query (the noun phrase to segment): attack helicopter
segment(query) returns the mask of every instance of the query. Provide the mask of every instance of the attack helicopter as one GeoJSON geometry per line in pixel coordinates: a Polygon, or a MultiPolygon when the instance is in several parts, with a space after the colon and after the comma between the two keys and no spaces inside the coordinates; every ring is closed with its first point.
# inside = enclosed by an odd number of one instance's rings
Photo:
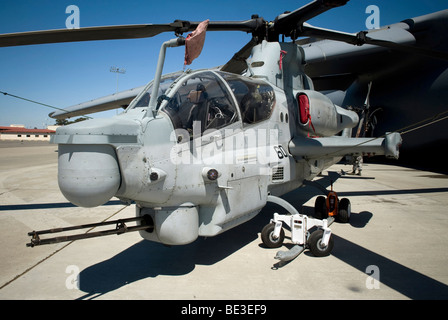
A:
{"type": "MultiPolygon", "coordinates": [[[[41,240],[40,235],[57,231],[72,230],[76,227],[31,232],[31,246],[137,230],[144,239],[170,245],[184,245],[203,237],[216,236],[253,218],[271,201],[291,213],[298,211],[280,197],[312,180],[320,173],[347,155],[381,155],[397,159],[402,139],[398,132],[390,132],[378,138],[353,137],[352,131],[359,123],[358,113],[337,105],[326,95],[314,89],[313,80],[306,74],[304,50],[295,40],[301,36],[318,36],[361,46],[365,44],[408,49],[409,45],[382,39],[381,35],[364,32],[350,34],[313,27],[305,22],[332,8],[345,5],[348,0],[315,0],[294,11],[282,14],[269,23],[255,14],[247,21],[196,22],[177,20],[170,24],[83,28],[71,30],[53,30],[0,35],[0,46],[10,46],[62,42],[152,37],[164,32],[174,32],[176,37],[162,44],[155,77],[132,101],[123,113],[108,119],[93,119],[58,128],[51,142],[58,144],[58,181],[61,192],[72,203],[81,207],[97,207],[116,197],[126,204],[135,203],[136,217],[117,221],[116,230],[41,240]],[[252,34],[252,38],[226,65],[215,69],[190,71],[162,75],[166,49],[183,45],[194,56],[202,45],[204,31],[240,31],[252,34]],[[289,43],[278,41],[283,35],[294,40],[289,43]],[[137,221],[137,227],[125,226],[129,221],[137,221]],[[186,38],[181,36],[188,31],[194,31],[186,38]]],[[[349,201],[341,201],[347,220],[351,214],[349,201]]]]}
{"type": "MultiPolygon", "coordinates": [[[[329,30],[303,29],[303,36],[307,31],[310,36],[294,41],[303,49],[304,73],[312,79],[314,90],[324,93],[333,103],[346,109],[355,110],[361,118],[353,136],[364,137],[383,136],[386,132],[397,131],[407,135],[400,150],[400,164],[411,164],[443,172],[447,172],[443,157],[437,157],[439,150],[448,148],[448,132],[444,120],[448,119],[448,112],[445,102],[448,98],[448,46],[447,31],[448,10],[443,10],[384,26],[379,29],[363,31],[355,35],[343,34],[329,30]],[[368,35],[370,44],[356,45],[364,42],[364,34],[368,35]]],[[[143,86],[79,104],[51,113],[50,117],[58,119],[82,115],[89,112],[121,108],[125,108],[145,86],[143,86]]],[[[247,69],[246,59],[250,56],[251,45],[245,50],[241,50],[239,54],[227,64],[219,68],[233,73],[244,74],[247,69]]],[[[382,161],[379,157],[375,161],[382,161]]]]}

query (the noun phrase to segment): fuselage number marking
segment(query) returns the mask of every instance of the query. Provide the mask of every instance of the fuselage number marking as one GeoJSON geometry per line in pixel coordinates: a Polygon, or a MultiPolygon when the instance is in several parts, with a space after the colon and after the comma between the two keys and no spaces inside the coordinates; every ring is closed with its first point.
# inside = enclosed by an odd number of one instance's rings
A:
{"type": "Polygon", "coordinates": [[[285,150],[282,145],[277,145],[279,146],[274,146],[274,149],[277,154],[278,158],[281,159],[282,159],[288,156],[285,150]]]}

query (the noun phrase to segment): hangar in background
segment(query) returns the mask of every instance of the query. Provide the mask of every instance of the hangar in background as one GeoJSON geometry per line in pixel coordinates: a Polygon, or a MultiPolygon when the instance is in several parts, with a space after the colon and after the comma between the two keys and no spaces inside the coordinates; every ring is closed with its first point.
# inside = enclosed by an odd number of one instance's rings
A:
{"type": "Polygon", "coordinates": [[[0,141],[49,141],[51,136],[51,135],[55,134],[55,131],[58,126],[48,126],[47,129],[28,129],[23,125],[11,125],[8,127],[0,126],[0,141]]]}

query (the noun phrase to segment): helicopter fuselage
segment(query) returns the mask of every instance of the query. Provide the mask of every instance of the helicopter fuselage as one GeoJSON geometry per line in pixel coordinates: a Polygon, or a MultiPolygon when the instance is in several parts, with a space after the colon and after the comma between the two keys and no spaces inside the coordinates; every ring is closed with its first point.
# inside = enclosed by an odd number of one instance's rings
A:
{"type": "Polygon", "coordinates": [[[58,177],[60,189],[69,201],[82,207],[94,207],[105,203],[115,196],[125,202],[136,203],[136,215],[149,217],[153,227],[139,232],[143,238],[171,245],[188,244],[200,236],[213,236],[235,227],[257,215],[268,201],[268,195],[280,196],[301,186],[304,180],[311,180],[324,169],[339,161],[343,155],[367,152],[390,153],[394,156],[399,142],[384,139],[358,147],[361,140],[350,138],[351,129],[359,122],[356,113],[336,106],[325,96],[313,90],[310,81],[303,72],[300,48],[294,44],[264,43],[254,48],[248,77],[218,71],[206,70],[184,73],[178,78],[163,79],[158,92],[158,103],[155,110],[148,107],[152,88],[150,84],[138,95],[125,112],[110,119],[94,119],[59,128],[52,142],[59,144],[59,168],[58,177]],[[322,152],[327,146],[331,152],[322,152]]]}

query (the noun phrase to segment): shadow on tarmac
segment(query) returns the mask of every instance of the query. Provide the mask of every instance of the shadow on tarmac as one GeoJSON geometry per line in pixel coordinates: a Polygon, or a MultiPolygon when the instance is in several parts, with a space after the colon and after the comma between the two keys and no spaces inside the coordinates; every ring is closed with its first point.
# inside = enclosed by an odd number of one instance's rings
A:
{"type": "Polygon", "coordinates": [[[335,244],[332,255],[362,272],[365,273],[368,266],[374,265],[378,267],[380,272],[379,276],[380,286],[385,285],[402,294],[411,299],[424,300],[434,300],[442,299],[444,300],[448,298],[448,286],[423,274],[358,245],[334,234],[333,233],[335,244]]]}
{"type": "MultiPolygon", "coordinates": [[[[4,205],[0,205],[0,211],[5,211],[26,210],[50,209],[64,208],[77,207],[77,206],[69,202],[64,202],[62,203],[46,203],[24,204],[4,205]]],[[[104,206],[117,205],[123,205],[122,201],[116,200],[112,200],[102,205],[104,206]]]]}
{"type": "Polygon", "coordinates": [[[212,265],[222,260],[258,238],[258,233],[271,217],[269,210],[264,210],[250,221],[217,236],[209,238],[199,238],[194,242],[188,245],[168,247],[162,244],[143,240],[120,253],[110,259],[87,268],[80,273],[79,283],[81,290],[88,293],[78,299],[93,299],[108,292],[113,291],[129,283],[147,278],[152,278],[162,275],[170,275],[174,276],[187,274],[194,270],[196,265],[212,265]]]}
{"type": "MultiPolygon", "coordinates": [[[[80,290],[87,293],[77,299],[93,299],[130,283],[143,279],[160,275],[170,275],[174,276],[187,274],[194,270],[196,265],[212,265],[232,254],[256,239],[263,226],[268,223],[271,218],[276,206],[269,203],[257,216],[250,221],[217,236],[205,239],[201,238],[189,245],[168,247],[161,244],[143,240],[111,258],[87,268],[80,273],[80,290]]],[[[448,299],[448,286],[427,276],[334,234],[335,244],[332,255],[365,274],[367,266],[374,265],[379,267],[381,285],[385,285],[412,299],[448,299]]],[[[318,189],[311,187],[302,187],[286,195],[294,206],[300,209],[313,196],[321,193],[318,189]]],[[[372,217],[373,213],[366,211],[358,213],[353,213],[350,222],[351,226],[357,228],[364,228],[372,217]]],[[[319,183],[331,182],[329,177],[323,177],[319,183]]],[[[357,288],[347,288],[353,291],[357,288]]]]}
{"type": "MultiPolygon", "coordinates": [[[[270,212],[266,211],[261,213],[250,222],[242,225],[218,236],[206,239],[201,238],[189,245],[168,247],[160,244],[143,240],[108,260],[99,263],[87,268],[80,273],[80,290],[87,293],[78,299],[93,299],[130,283],[147,278],[152,278],[162,275],[178,276],[187,274],[194,270],[196,265],[213,265],[237,251],[244,246],[258,238],[258,232],[270,217],[270,212]]],[[[341,237],[333,234],[335,245],[332,255],[365,274],[367,266],[374,265],[379,268],[381,285],[385,285],[411,299],[448,299],[448,286],[440,282],[341,237]]],[[[351,226],[361,228],[366,225],[372,216],[370,212],[366,211],[353,215],[351,226]]],[[[353,291],[357,288],[347,288],[353,291]]]]}
{"type": "MultiPolygon", "coordinates": [[[[258,215],[249,221],[222,234],[205,239],[199,238],[189,245],[168,247],[158,243],[143,240],[134,245],[108,260],[99,263],[87,268],[80,273],[80,290],[87,294],[78,299],[92,299],[117,289],[129,283],[150,277],[156,277],[160,275],[182,275],[187,274],[194,270],[195,265],[212,265],[232,254],[259,237],[259,232],[269,222],[278,206],[269,202],[258,215]]],[[[302,205],[314,196],[321,193],[317,188],[306,186],[290,192],[285,199],[301,211],[302,205]]],[[[330,179],[336,180],[338,175],[323,176],[318,181],[324,186],[330,186],[330,179]]]]}

